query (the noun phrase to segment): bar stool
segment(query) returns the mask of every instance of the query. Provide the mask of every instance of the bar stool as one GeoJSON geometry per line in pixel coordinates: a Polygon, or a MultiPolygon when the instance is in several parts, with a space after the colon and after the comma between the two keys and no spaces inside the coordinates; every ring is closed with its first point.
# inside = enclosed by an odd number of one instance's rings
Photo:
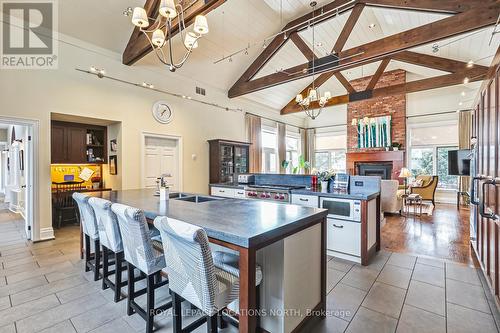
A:
{"type": "Polygon", "coordinates": [[[164,270],[169,276],[169,287],[171,292],[173,305],[173,333],[186,333],[190,332],[207,322],[207,333],[218,332],[217,321],[218,313],[238,297],[238,277],[214,266],[211,251],[206,233],[202,228],[177,220],[165,217],[157,217],[154,222],[155,227],[160,230],[167,266],[164,270]],[[187,301],[204,313],[203,317],[182,328],[181,301],[187,301]]]}
{"type": "MultiPolygon", "coordinates": [[[[215,267],[223,270],[233,275],[239,279],[239,255],[234,253],[219,251],[215,251],[213,257],[215,267]]],[[[236,327],[239,327],[239,321],[235,318],[239,313],[239,299],[236,299],[226,307],[229,311],[219,313],[219,328],[225,328],[227,322],[236,327]]],[[[257,307],[256,310],[257,314],[260,312],[260,287],[263,277],[262,269],[260,265],[256,265],[256,303],[257,307]]],[[[257,316],[257,327],[260,327],[260,317],[257,316]]],[[[236,287],[239,295],[239,282],[236,287]]]]}
{"type": "Polygon", "coordinates": [[[91,197],[88,201],[94,212],[96,217],[100,242],[102,247],[103,266],[102,273],[102,290],[109,288],[114,291],[114,302],[118,302],[121,297],[121,288],[127,285],[127,281],[122,282],[122,271],[127,269],[124,259],[124,253],[122,240],[116,215],[112,212],[111,208],[112,202],[101,198],[91,197]],[[114,274],[116,276],[113,283],[108,277],[114,274]],[[114,264],[114,270],[109,270],[109,266],[114,264]],[[114,258],[114,263],[110,259],[110,253],[114,258]]]}
{"type": "Polygon", "coordinates": [[[85,271],[87,272],[91,270],[94,272],[94,282],[100,279],[99,269],[101,268],[101,254],[98,228],[94,212],[88,201],[90,197],[86,195],[77,192],[73,192],[72,196],[78,206],[80,217],[80,222],[82,225],[82,229],[85,236],[85,271]],[[94,255],[91,254],[91,241],[93,242],[94,248],[94,255]]]}
{"type": "Polygon", "coordinates": [[[172,301],[155,308],[155,290],[169,283],[169,279],[162,280],[161,271],[165,266],[165,259],[163,254],[153,246],[146,218],[143,211],[132,207],[120,204],[112,204],[111,209],[117,216],[120,231],[122,238],[125,258],[128,266],[128,289],[127,314],[131,315],[135,312],[139,314],[146,322],[146,332],[151,333],[153,330],[154,318],[155,314],[172,307],[172,301]],[[135,301],[135,298],[147,293],[147,300],[146,309],[141,308],[135,301]],[[135,291],[135,282],[147,278],[147,287],[141,290],[135,291]],[[135,278],[135,269],[139,270],[140,278],[135,278]]]}

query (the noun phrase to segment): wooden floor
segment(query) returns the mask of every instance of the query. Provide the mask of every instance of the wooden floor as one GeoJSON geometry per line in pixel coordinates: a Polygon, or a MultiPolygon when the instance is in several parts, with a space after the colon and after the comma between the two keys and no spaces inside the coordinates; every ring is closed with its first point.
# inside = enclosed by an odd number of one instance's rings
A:
{"type": "Polygon", "coordinates": [[[427,256],[437,258],[468,264],[473,264],[471,249],[469,245],[469,208],[463,208],[457,210],[455,205],[438,204],[435,209],[432,216],[425,215],[421,217],[405,217],[398,215],[394,215],[386,216],[387,221],[381,230],[382,248],[393,252],[408,253],[421,256],[427,256]]]}

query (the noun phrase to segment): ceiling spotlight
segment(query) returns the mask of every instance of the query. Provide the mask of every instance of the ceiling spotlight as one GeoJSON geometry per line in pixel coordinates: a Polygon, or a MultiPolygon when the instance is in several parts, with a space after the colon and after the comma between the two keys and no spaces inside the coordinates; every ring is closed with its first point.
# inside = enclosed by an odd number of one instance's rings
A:
{"type": "Polygon", "coordinates": [[[90,68],[90,72],[96,74],[99,78],[103,78],[105,74],[105,70],[104,69],[100,69],[94,66],[91,66],[90,68]]]}
{"type": "Polygon", "coordinates": [[[461,106],[463,105],[463,102],[460,101],[458,105],[461,106]]]}
{"type": "Polygon", "coordinates": [[[368,27],[371,29],[372,29],[377,26],[376,25],[375,23],[371,23],[371,25],[370,23],[368,27]]]}
{"type": "Polygon", "coordinates": [[[316,46],[318,47],[322,47],[323,45],[323,43],[321,42],[317,42],[316,46]]]}
{"type": "Polygon", "coordinates": [[[473,60],[469,60],[467,64],[467,68],[469,68],[473,67],[474,63],[474,61],[473,60]]]}
{"type": "Polygon", "coordinates": [[[231,63],[233,61],[231,56],[230,58],[229,56],[229,62],[231,63]]]}
{"type": "Polygon", "coordinates": [[[191,96],[187,96],[187,99],[190,100],[193,98],[191,96]]]}
{"type": "Polygon", "coordinates": [[[464,84],[468,84],[470,80],[469,79],[468,77],[465,77],[463,81],[464,84]]]}
{"type": "Polygon", "coordinates": [[[465,91],[462,91],[461,93],[461,97],[462,95],[463,97],[466,95],[465,91]]]}
{"type": "Polygon", "coordinates": [[[133,12],[133,11],[132,7],[128,7],[123,11],[123,15],[127,17],[131,16],[133,12]]]}
{"type": "Polygon", "coordinates": [[[243,54],[248,55],[249,55],[248,49],[245,49],[245,53],[243,54]]]}
{"type": "Polygon", "coordinates": [[[143,81],[142,86],[146,88],[153,89],[154,87],[154,85],[146,82],[144,82],[143,81]]]}
{"type": "Polygon", "coordinates": [[[437,44],[433,44],[432,47],[432,52],[435,53],[439,52],[439,45],[437,44]]]}

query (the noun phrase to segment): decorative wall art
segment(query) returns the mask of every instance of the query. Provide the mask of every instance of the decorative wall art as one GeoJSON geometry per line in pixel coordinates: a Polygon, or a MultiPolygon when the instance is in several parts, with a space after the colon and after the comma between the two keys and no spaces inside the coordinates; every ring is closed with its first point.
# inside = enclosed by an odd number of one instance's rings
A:
{"type": "Polygon", "coordinates": [[[111,141],[110,139],[110,151],[113,152],[117,152],[118,148],[117,145],[117,141],[116,139],[112,139],[111,141]]]}
{"type": "Polygon", "coordinates": [[[109,156],[109,173],[112,175],[117,175],[117,156],[115,155],[111,156],[109,156]]]}
{"type": "Polygon", "coordinates": [[[392,145],[391,138],[391,116],[383,116],[379,117],[371,118],[366,117],[362,119],[353,119],[351,125],[356,127],[358,135],[358,148],[374,148],[389,147],[392,145]]]}

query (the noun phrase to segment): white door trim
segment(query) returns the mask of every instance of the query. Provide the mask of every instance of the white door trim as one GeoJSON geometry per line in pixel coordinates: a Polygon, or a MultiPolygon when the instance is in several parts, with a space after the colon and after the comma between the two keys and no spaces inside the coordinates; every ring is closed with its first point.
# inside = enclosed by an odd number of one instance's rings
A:
{"type": "Polygon", "coordinates": [[[144,160],[145,152],[145,143],[146,137],[159,138],[173,140],[177,141],[178,154],[178,158],[179,186],[179,192],[183,192],[183,141],[181,136],[173,135],[168,135],[149,132],[143,131],[141,134],[141,188],[145,187],[144,175],[145,169],[145,158],[144,160]]]}
{"type": "MultiPolygon", "coordinates": [[[[27,179],[28,184],[31,184],[31,189],[27,188],[26,209],[26,223],[31,226],[31,235],[30,239],[33,241],[37,241],[41,240],[40,235],[40,227],[39,223],[40,213],[39,190],[39,145],[40,121],[36,119],[15,118],[15,117],[0,116],[0,122],[29,127],[29,132],[32,137],[32,147],[31,152],[27,158],[29,160],[28,165],[31,165],[27,179]]],[[[53,233],[52,226],[50,232],[45,231],[45,235],[51,234],[53,239],[53,233]]]]}

